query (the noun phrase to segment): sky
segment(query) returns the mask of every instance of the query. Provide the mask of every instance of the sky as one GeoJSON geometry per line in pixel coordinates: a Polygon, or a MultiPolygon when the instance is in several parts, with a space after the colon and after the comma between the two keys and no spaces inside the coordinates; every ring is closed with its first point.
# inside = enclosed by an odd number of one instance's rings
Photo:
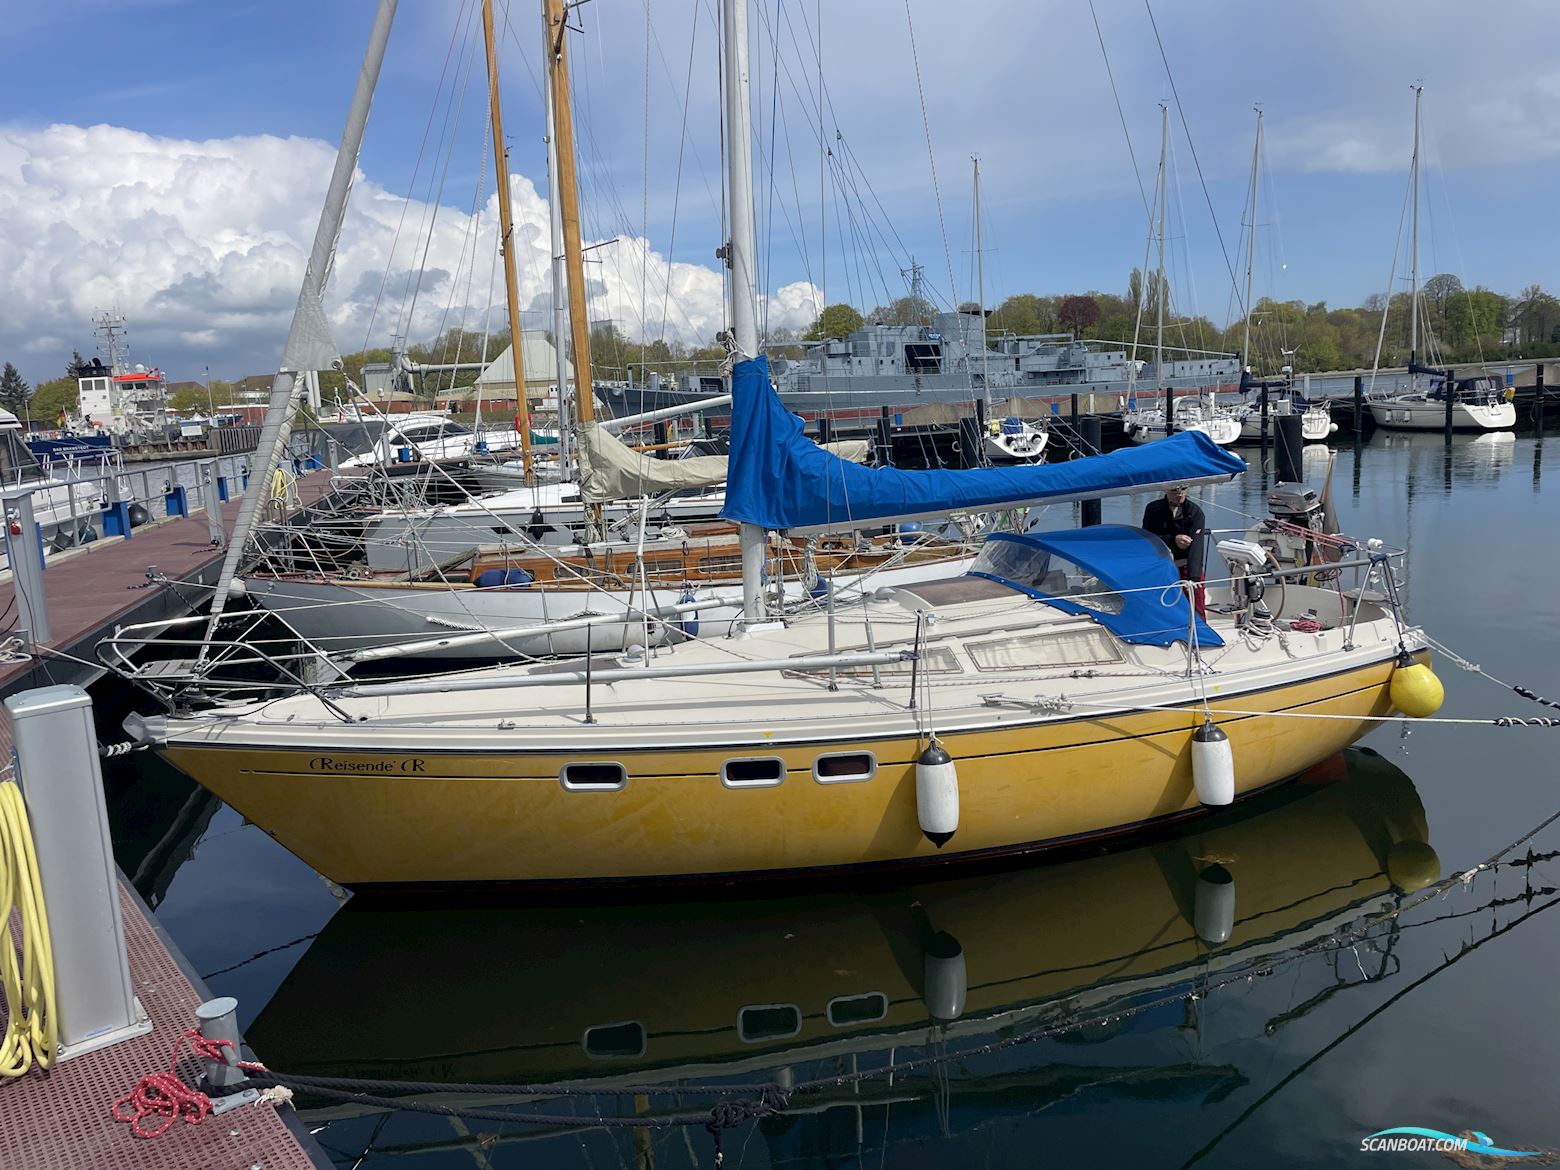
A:
{"type": "MultiPolygon", "coordinates": [[[[1511,296],[1533,283],[1560,290],[1560,31],[1551,0],[1385,0],[1258,5],[1238,0],[988,0],[751,0],[750,25],[761,317],[770,330],[807,327],[821,304],[848,301],[865,310],[905,294],[912,260],[935,303],[997,302],[1014,293],[1122,292],[1147,253],[1163,101],[1170,121],[1166,267],[1177,313],[1239,318],[1256,104],[1263,108],[1264,138],[1252,278],[1254,295],[1349,306],[1407,283],[1407,242],[1400,243],[1417,81],[1425,86],[1420,276],[1444,271],[1511,296]],[[974,234],[972,157],[981,159],[980,248],[974,234]]],[[[52,0],[48,5],[9,0],[0,63],[8,94],[0,116],[0,352],[33,384],[62,374],[72,352],[95,353],[94,316],[113,309],[128,321],[129,357],[181,381],[275,371],[374,12],[374,0],[52,0]]],[[[633,339],[707,343],[724,321],[720,69],[713,0],[591,0],[576,9],[570,38],[582,205],[592,321],[611,319],[633,339]]],[[[502,278],[495,280],[496,214],[477,0],[405,0],[397,16],[325,302],[342,353],[502,320],[502,278]]],[[[539,0],[495,0],[523,322],[545,328],[551,300],[539,0]]]]}

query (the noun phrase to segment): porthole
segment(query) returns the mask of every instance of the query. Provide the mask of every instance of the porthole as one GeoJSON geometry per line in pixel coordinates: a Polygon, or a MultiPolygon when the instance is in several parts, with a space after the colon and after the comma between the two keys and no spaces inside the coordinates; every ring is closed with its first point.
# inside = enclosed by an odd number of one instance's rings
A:
{"type": "Polygon", "coordinates": [[[786,769],[784,761],[777,757],[752,757],[727,760],[721,765],[721,781],[727,788],[748,788],[777,786],[784,781],[786,769]]]}
{"type": "Polygon", "coordinates": [[[606,761],[593,761],[566,764],[560,773],[564,788],[573,791],[611,791],[624,788],[627,778],[626,769],[621,763],[606,761]]]}
{"type": "Polygon", "coordinates": [[[793,1005],[779,1004],[743,1007],[738,1016],[738,1034],[743,1043],[752,1043],[792,1037],[800,1032],[802,1019],[800,1009],[793,1005]]]}
{"type": "Polygon", "coordinates": [[[829,1023],[837,1028],[882,1020],[887,1016],[888,1002],[885,994],[873,992],[851,996],[839,997],[828,1002],[826,1013],[829,1023]]]}
{"type": "Polygon", "coordinates": [[[587,1056],[596,1059],[621,1059],[641,1057],[646,1053],[646,1031],[637,1020],[613,1024],[596,1026],[587,1029],[582,1038],[582,1046],[587,1056]]]}
{"type": "Polygon", "coordinates": [[[845,783],[869,780],[875,775],[876,767],[875,757],[869,752],[852,752],[848,753],[833,753],[817,757],[813,766],[813,777],[819,783],[845,783]]]}

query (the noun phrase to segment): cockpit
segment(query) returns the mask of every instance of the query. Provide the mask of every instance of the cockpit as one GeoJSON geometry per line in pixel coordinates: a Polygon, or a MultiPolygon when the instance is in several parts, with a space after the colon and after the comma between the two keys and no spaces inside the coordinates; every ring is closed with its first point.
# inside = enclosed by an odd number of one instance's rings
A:
{"type": "Polygon", "coordinates": [[[1002,533],[989,535],[967,576],[903,588],[906,603],[936,609],[971,602],[993,601],[1019,593],[1072,615],[1088,616],[1125,642],[1161,646],[1190,641],[1193,629],[1199,645],[1220,646],[1223,640],[1200,618],[1195,619],[1178,571],[1162,541],[1139,528],[1117,525],[1098,525],[1079,529],[1018,535],[1002,533]]]}

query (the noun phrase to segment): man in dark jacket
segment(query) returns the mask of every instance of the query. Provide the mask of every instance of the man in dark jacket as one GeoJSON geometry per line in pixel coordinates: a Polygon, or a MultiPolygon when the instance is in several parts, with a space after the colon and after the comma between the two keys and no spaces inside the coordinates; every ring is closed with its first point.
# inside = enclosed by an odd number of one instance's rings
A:
{"type": "Polygon", "coordinates": [[[1188,498],[1187,485],[1176,485],[1167,489],[1163,498],[1151,502],[1145,509],[1141,527],[1162,539],[1179,567],[1184,569],[1194,537],[1206,528],[1206,518],[1201,508],[1188,498]]]}

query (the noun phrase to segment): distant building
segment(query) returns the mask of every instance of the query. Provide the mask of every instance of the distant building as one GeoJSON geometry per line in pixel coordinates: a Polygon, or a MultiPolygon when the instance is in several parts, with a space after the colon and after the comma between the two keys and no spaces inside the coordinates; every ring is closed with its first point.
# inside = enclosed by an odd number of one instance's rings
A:
{"type": "MultiPolygon", "coordinates": [[[[522,360],[525,376],[527,401],[538,405],[556,385],[557,352],[543,331],[523,330],[522,335],[522,360]]],[[[484,399],[516,399],[513,347],[508,347],[489,364],[476,380],[484,399]]],[[[565,378],[573,380],[572,363],[565,362],[565,378]]]]}
{"type": "Polygon", "coordinates": [[[275,374],[262,374],[260,375],[249,375],[233,383],[233,402],[245,405],[266,405],[269,400],[275,374]]]}

